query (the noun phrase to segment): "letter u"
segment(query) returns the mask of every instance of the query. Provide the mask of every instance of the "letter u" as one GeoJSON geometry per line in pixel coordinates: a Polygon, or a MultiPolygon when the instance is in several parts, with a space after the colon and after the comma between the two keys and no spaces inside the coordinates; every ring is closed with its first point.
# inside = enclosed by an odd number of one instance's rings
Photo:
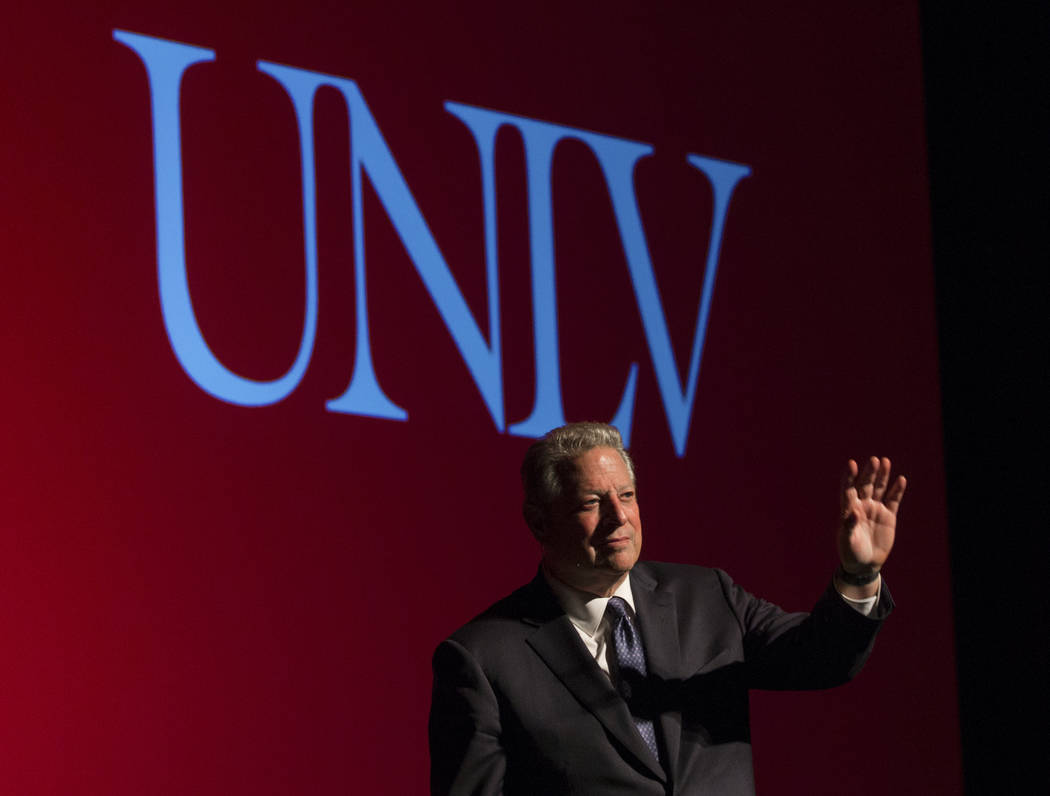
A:
{"type": "MultiPolygon", "coordinates": [[[[130,48],[140,57],[146,68],[150,87],[153,131],[158,282],[161,309],[168,338],[177,359],[189,377],[202,389],[220,400],[243,406],[262,406],[279,402],[295,389],[307,368],[315,341],[318,300],[316,233],[316,206],[313,163],[302,163],[305,252],[306,302],[304,325],[298,352],[292,365],[282,377],[268,381],[258,381],[240,376],[227,369],[215,356],[204,339],[193,309],[186,272],[179,99],[182,76],[191,65],[214,60],[215,51],[120,30],[113,30],[114,39],[130,48]]],[[[312,157],[312,148],[300,148],[305,157],[312,157]]]]}

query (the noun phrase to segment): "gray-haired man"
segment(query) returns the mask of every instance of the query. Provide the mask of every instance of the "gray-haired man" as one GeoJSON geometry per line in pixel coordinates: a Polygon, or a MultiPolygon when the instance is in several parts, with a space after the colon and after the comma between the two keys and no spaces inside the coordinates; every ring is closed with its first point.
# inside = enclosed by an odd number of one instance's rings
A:
{"type": "Polygon", "coordinates": [[[553,430],[529,449],[522,467],[525,520],[541,547],[540,570],[535,579],[474,619],[437,648],[430,725],[433,794],[750,794],[754,792],[748,722],[748,689],[806,689],[831,687],[850,679],[861,667],[892,601],[878,574],[893,545],[897,511],[906,486],[902,476],[890,483],[890,460],[871,458],[861,471],[851,459],[841,489],[842,524],[838,539],[839,571],[811,613],[790,614],[745,592],[722,571],[690,566],[640,562],[642,530],[633,463],[616,429],[600,423],[577,423],[553,430]]]}

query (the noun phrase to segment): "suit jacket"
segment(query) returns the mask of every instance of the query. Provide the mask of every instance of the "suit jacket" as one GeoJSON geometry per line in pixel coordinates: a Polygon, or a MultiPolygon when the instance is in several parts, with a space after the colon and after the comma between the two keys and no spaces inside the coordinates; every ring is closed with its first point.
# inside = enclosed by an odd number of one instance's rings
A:
{"type": "Polygon", "coordinates": [[[754,794],[749,728],[748,689],[817,689],[841,684],[854,676],[868,655],[881,621],[893,607],[885,584],[873,614],[867,618],[848,606],[830,586],[810,613],[788,613],[745,592],[720,570],[672,564],[638,563],[631,572],[631,585],[648,664],[648,696],[662,743],[662,762],[652,755],[636,729],[627,706],[587,650],[541,575],[499,602],[440,644],[434,655],[434,685],[429,727],[431,754],[431,788],[433,794],[632,794],[717,794],[754,794]]]}

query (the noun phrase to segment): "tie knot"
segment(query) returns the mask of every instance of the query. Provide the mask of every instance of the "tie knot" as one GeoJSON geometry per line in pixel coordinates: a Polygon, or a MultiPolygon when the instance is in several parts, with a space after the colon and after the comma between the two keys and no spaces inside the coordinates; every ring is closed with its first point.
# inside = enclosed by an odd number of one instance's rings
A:
{"type": "Polygon", "coordinates": [[[607,613],[610,613],[613,620],[613,626],[628,616],[627,607],[627,603],[623,598],[614,596],[609,599],[607,605],[607,613]]]}

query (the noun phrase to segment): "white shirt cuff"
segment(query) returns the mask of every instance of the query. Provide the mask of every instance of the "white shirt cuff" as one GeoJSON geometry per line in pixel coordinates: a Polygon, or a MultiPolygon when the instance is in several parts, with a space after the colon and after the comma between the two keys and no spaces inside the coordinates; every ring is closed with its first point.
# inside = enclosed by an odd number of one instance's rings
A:
{"type": "MultiPolygon", "coordinates": [[[[844,595],[839,592],[841,598],[853,609],[865,616],[869,616],[879,598],[879,593],[870,597],[859,599],[850,598],[844,595]]],[[[879,591],[881,592],[881,582],[879,591]]]]}

